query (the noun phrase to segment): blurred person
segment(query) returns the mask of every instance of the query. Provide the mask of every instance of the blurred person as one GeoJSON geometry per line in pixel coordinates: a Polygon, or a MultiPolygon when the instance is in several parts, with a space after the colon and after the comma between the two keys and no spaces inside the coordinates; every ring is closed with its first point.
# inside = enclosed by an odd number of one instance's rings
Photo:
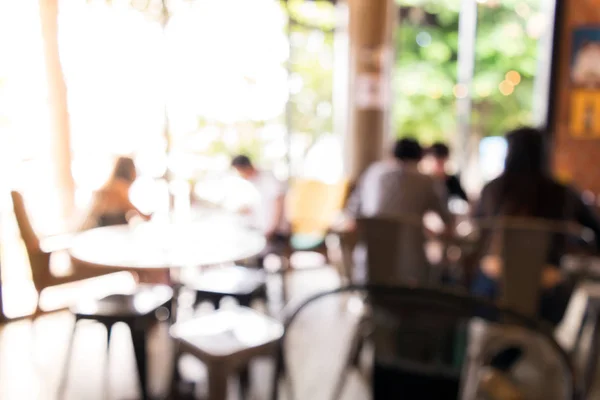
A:
{"type": "Polygon", "coordinates": [[[133,183],[137,177],[137,172],[133,159],[126,157],[120,157],[116,162],[113,172],[107,182],[94,195],[88,215],[82,227],[83,230],[90,229],[96,227],[127,224],[129,219],[133,216],[138,216],[145,220],[149,220],[151,216],[140,211],[130,200],[129,191],[133,183]]]}
{"type": "MultiPolygon", "coordinates": [[[[140,217],[146,221],[151,218],[151,214],[146,214],[139,210],[130,200],[129,192],[132,185],[137,178],[137,173],[134,161],[129,157],[119,157],[116,162],[113,171],[108,180],[94,195],[88,216],[81,229],[84,230],[100,227],[127,224],[130,219],[136,217],[140,217]]],[[[134,274],[140,283],[161,284],[170,284],[170,275],[168,270],[158,270],[154,271],[139,271],[134,274]]]]}
{"type": "Polygon", "coordinates": [[[468,202],[468,197],[462,186],[458,175],[451,175],[447,173],[447,166],[450,154],[450,148],[445,144],[440,142],[436,142],[428,149],[428,153],[432,156],[434,161],[432,175],[437,178],[444,181],[449,199],[453,197],[457,197],[467,202],[468,202]]]}
{"type": "MultiPolygon", "coordinates": [[[[521,128],[507,134],[508,148],[504,172],[484,187],[479,203],[475,210],[475,218],[512,217],[520,217],[559,221],[572,221],[592,230],[596,239],[596,247],[600,249],[600,221],[595,214],[583,201],[581,195],[569,187],[562,185],[553,178],[549,170],[549,161],[544,139],[544,132],[533,128],[521,128]]],[[[557,234],[553,239],[547,259],[547,265],[542,276],[543,290],[540,307],[540,316],[554,324],[560,323],[571,294],[571,285],[563,279],[560,269],[560,260],[566,252],[567,238],[561,234],[557,234]]],[[[480,269],[472,289],[474,294],[494,299],[499,297],[498,280],[502,271],[491,255],[482,259],[480,269]]],[[[485,249],[488,254],[492,249],[485,249]]]]}
{"type": "Polygon", "coordinates": [[[246,217],[249,226],[262,232],[267,240],[267,247],[259,259],[261,266],[265,256],[270,253],[280,254],[287,245],[290,237],[290,229],[284,213],[285,198],[287,191],[287,185],[279,180],[269,171],[258,170],[247,155],[237,155],[231,160],[231,165],[241,177],[252,185],[258,194],[258,198],[243,207],[240,211],[246,217]]]}
{"type": "MultiPolygon", "coordinates": [[[[521,128],[507,134],[508,148],[504,172],[484,187],[479,203],[475,210],[475,218],[512,217],[537,218],[547,220],[576,222],[594,232],[596,240],[596,249],[600,248],[600,221],[591,209],[585,205],[580,195],[571,188],[561,184],[552,177],[549,170],[549,161],[544,139],[544,132],[531,128],[521,128]]],[[[555,234],[552,239],[545,269],[542,272],[542,288],[539,313],[540,317],[555,325],[562,320],[572,293],[574,284],[563,278],[560,268],[560,259],[566,253],[567,238],[565,234],[555,234]]],[[[472,294],[496,301],[500,296],[499,280],[502,273],[502,265],[496,256],[492,255],[493,240],[490,240],[481,259],[480,268],[472,286],[472,294]]],[[[511,346],[500,351],[491,359],[489,379],[483,385],[483,391],[493,392],[502,389],[518,393],[518,389],[506,374],[521,357],[524,350],[517,346],[511,346]]]]}
{"type": "MultiPolygon", "coordinates": [[[[396,142],[393,149],[392,157],[376,162],[369,167],[360,178],[348,201],[345,212],[350,217],[354,219],[361,217],[383,217],[390,218],[415,217],[422,221],[426,213],[433,212],[440,216],[448,232],[454,220],[448,209],[444,194],[432,177],[419,172],[418,165],[423,156],[423,150],[419,143],[412,139],[401,139],[396,142]]],[[[366,253],[358,249],[355,252],[355,279],[359,281],[367,281],[366,260],[366,253]]],[[[415,249],[419,264],[427,265],[424,248],[420,250],[415,249]]],[[[350,223],[349,229],[354,229],[353,223],[350,223]]]]}
{"type": "MultiPolygon", "coordinates": [[[[431,176],[419,172],[418,166],[423,156],[423,150],[419,143],[412,139],[401,139],[395,143],[391,157],[374,163],[362,175],[348,201],[346,213],[355,219],[361,217],[379,217],[389,219],[414,219],[422,222],[427,212],[434,212],[440,216],[445,225],[445,229],[449,232],[453,224],[453,219],[448,209],[444,187],[431,176]]],[[[384,398],[406,395],[410,398],[448,398],[455,397],[458,390],[458,382],[453,380],[419,372],[388,363],[386,359],[396,355],[386,354],[382,359],[380,355],[390,349],[395,349],[400,357],[407,354],[407,346],[413,349],[432,344],[426,340],[422,341],[415,337],[408,343],[405,339],[406,329],[392,324],[385,326],[378,326],[373,333],[373,340],[376,344],[372,377],[373,398],[384,398]]],[[[421,285],[429,284],[429,261],[425,253],[426,229],[421,229],[415,224],[415,230],[405,230],[397,246],[411,249],[409,254],[402,256],[403,265],[396,264],[398,270],[391,272],[386,284],[395,284],[399,283],[421,285]]],[[[354,264],[353,279],[355,283],[384,283],[370,281],[366,245],[360,241],[355,248],[353,254],[354,264]]],[[[440,325],[440,335],[446,337],[446,333],[440,325]]]]}

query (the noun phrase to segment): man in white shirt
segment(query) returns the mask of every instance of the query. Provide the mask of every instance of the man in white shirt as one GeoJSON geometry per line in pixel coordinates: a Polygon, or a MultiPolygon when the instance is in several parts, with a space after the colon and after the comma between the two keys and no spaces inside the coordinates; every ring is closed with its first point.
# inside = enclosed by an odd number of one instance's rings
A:
{"type": "Polygon", "coordinates": [[[249,226],[263,232],[268,242],[266,253],[274,252],[278,253],[283,245],[287,245],[289,238],[289,225],[285,218],[284,207],[285,197],[287,190],[286,184],[276,179],[274,175],[268,171],[263,171],[256,169],[249,158],[244,155],[238,155],[232,159],[231,165],[238,173],[241,177],[250,183],[256,189],[257,197],[241,211],[247,216],[249,226]]]}

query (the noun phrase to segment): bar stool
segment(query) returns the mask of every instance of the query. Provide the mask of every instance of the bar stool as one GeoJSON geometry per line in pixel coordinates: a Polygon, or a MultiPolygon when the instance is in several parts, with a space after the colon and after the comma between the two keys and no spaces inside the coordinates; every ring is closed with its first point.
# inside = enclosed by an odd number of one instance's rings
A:
{"type": "Polygon", "coordinates": [[[77,323],[82,320],[90,320],[98,322],[105,326],[107,330],[107,351],[110,345],[111,333],[114,324],[121,322],[126,323],[131,331],[132,339],[143,399],[148,399],[147,380],[147,367],[146,336],[149,329],[158,322],[157,311],[163,307],[167,313],[174,293],[171,288],[165,285],[139,285],[134,294],[117,294],[108,296],[101,299],[83,302],[69,309],[75,317],[75,321],[69,342],[65,365],[59,393],[63,394],[66,387],[70,362],[77,323]]]}

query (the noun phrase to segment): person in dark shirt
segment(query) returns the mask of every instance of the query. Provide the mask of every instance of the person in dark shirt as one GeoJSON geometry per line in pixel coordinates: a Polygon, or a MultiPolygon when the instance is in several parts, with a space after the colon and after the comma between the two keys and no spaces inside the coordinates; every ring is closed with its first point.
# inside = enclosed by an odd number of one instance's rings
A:
{"type": "Polygon", "coordinates": [[[442,179],[444,179],[449,199],[450,198],[457,197],[468,202],[468,197],[461,184],[457,175],[451,175],[447,174],[446,165],[450,155],[450,151],[448,146],[440,142],[436,142],[430,147],[428,153],[434,158],[434,164],[433,175],[442,179]]]}
{"type": "MultiPolygon", "coordinates": [[[[551,176],[544,132],[533,128],[521,128],[507,134],[508,148],[504,172],[497,178],[487,184],[484,188],[474,213],[475,218],[515,217],[540,219],[554,221],[569,221],[578,223],[594,232],[596,240],[596,252],[600,247],[600,221],[592,210],[583,201],[580,195],[573,189],[558,182],[551,176]]],[[[560,259],[567,251],[567,242],[569,238],[564,234],[557,233],[553,237],[542,276],[559,277],[542,284],[539,315],[543,319],[555,325],[562,320],[573,290],[573,282],[562,278],[560,271],[560,259]]],[[[519,346],[511,346],[501,350],[492,357],[489,364],[492,368],[490,382],[494,381],[512,391],[518,391],[506,375],[523,355],[524,349],[519,346]]],[[[472,294],[497,300],[501,293],[498,277],[491,275],[482,265],[471,289],[472,294]]],[[[488,394],[492,387],[486,389],[484,384],[483,392],[488,394]]],[[[490,250],[488,245],[483,254],[488,254],[490,250]]]]}
{"type": "MultiPolygon", "coordinates": [[[[506,159],[504,172],[497,178],[486,185],[474,213],[475,218],[515,217],[540,219],[554,221],[574,222],[589,229],[594,233],[596,241],[596,252],[600,247],[600,221],[593,210],[584,203],[580,194],[573,189],[556,181],[549,172],[549,162],[544,139],[544,133],[534,128],[522,128],[507,134],[508,152],[506,159]]],[[[571,288],[568,282],[559,281],[543,290],[541,302],[541,317],[557,325],[562,318],[568,302],[571,288]]],[[[494,299],[499,296],[499,286],[496,278],[481,270],[474,283],[473,290],[474,294],[494,299]]],[[[547,268],[559,270],[561,257],[567,253],[568,237],[564,234],[555,234],[547,258],[547,268]]]]}

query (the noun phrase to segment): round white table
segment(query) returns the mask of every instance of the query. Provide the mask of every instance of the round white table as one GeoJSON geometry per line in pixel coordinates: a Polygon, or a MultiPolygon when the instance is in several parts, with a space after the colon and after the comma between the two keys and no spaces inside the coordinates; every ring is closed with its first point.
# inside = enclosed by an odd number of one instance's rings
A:
{"type": "Polygon", "coordinates": [[[96,228],[76,235],[70,248],[70,255],[75,265],[89,266],[119,270],[149,270],[179,268],[223,264],[253,257],[262,252],[266,245],[266,240],[259,232],[247,229],[227,218],[207,218],[198,222],[182,223],[170,223],[148,222],[135,225],[125,225],[96,228]]]}

